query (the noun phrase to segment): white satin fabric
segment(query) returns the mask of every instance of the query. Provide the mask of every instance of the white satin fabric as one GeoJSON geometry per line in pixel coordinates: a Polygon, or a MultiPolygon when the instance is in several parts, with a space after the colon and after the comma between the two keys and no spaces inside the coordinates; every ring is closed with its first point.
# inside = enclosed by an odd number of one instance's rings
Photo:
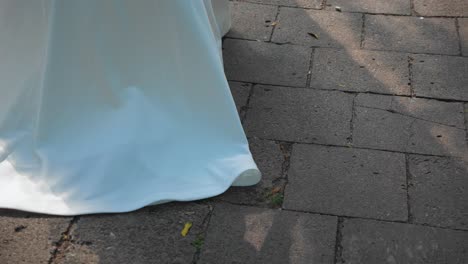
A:
{"type": "Polygon", "coordinates": [[[223,71],[221,51],[221,37],[229,28],[228,0],[1,0],[0,5],[0,207],[60,215],[131,211],[153,203],[202,199],[220,194],[232,185],[252,185],[259,181],[260,174],[253,160],[223,71]]]}

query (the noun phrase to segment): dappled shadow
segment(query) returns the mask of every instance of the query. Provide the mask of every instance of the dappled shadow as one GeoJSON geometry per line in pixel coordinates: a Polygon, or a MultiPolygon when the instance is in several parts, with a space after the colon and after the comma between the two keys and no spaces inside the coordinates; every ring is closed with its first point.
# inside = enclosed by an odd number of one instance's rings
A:
{"type": "MultiPolygon", "coordinates": [[[[406,17],[383,16],[381,21],[375,15],[349,14],[343,7],[342,14],[327,6],[327,12],[284,7],[280,7],[278,19],[273,22],[275,27],[270,43],[259,42],[250,44],[262,48],[249,48],[249,44],[232,45],[225,49],[225,57],[235,53],[235,64],[229,57],[226,61],[228,79],[254,84],[253,93],[259,89],[256,85],[267,86],[272,89],[278,89],[277,85],[291,87],[294,96],[294,89],[308,88],[314,90],[339,91],[354,95],[353,118],[349,121],[351,126],[349,144],[341,146],[399,152],[411,159],[423,159],[428,154],[442,160],[449,159],[461,174],[468,174],[467,160],[466,129],[463,116],[465,99],[451,100],[432,98],[419,98],[414,89],[413,65],[420,56],[413,53],[459,55],[459,50],[454,19],[406,17]],[[268,70],[288,62],[293,63],[303,59],[289,60],[285,57],[292,55],[275,52],[278,45],[282,47],[302,46],[313,49],[308,82],[304,84],[289,81],[292,73],[302,72],[299,65],[286,65],[292,70],[280,72],[273,70],[274,79],[268,75],[268,70]],[[278,64],[269,56],[280,57],[278,64]],[[248,63],[243,65],[241,57],[247,59],[248,63]],[[254,76],[256,71],[261,73],[260,77],[254,76]]],[[[409,179],[399,187],[408,192],[409,199],[418,199],[416,206],[426,202],[431,203],[436,199],[460,201],[467,195],[462,191],[453,192],[445,184],[436,188],[440,192],[424,193],[425,184],[412,185],[412,175],[404,175],[409,179]]],[[[448,221],[432,222],[418,217],[418,223],[444,227],[466,229],[465,224],[448,221]]],[[[259,111],[272,119],[276,118],[269,109],[251,105],[247,105],[247,120],[253,111],[259,111]]],[[[261,246],[246,246],[247,254],[259,256],[268,253],[261,246]]],[[[435,204],[431,205],[431,213],[437,215],[439,219],[453,217],[435,204]]],[[[244,37],[240,31],[227,37],[246,42],[255,41],[251,34],[244,37]]],[[[274,129],[264,119],[250,120],[269,130],[274,129]]],[[[288,122],[309,122],[300,116],[290,116],[288,122]]],[[[350,1],[345,4],[353,11],[358,10],[357,1],[350,1]]],[[[262,137],[246,128],[249,138],[262,137]]],[[[298,140],[297,143],[311,143],[324,144],[324,142],[298,140]]],[[[432,65],[444,72],[446,64],[432,65]]],[[[272,236],[268,234],[261,241],[273,241],[272,236]]],[[[251,244],[247,237],[239,237],[245,244],[251,244]]],[[[270,100],[267,93],[257,93],[264,96],[263,101],[270,100]]],[[[292,226],[283,225],[283,229],[290,231],[292,226]]],[[[290,255],[289,263],[295,263],[292,258],[297,256],[290,255]]],[[[272,136],[263,139],[280,140],[272,136]]],[[[294,129],[290,126],[275,129],[294,129]]],[[[450,212],[459,215],[465,212],[450,212]]],[[[244,235],[249,232],[245,226],[244,235]]],[[[252,124],[244,122],[244,127],[252,124]]],[[[316,213],[336,213],[325,211],[316,213]]],[[[267,226],[275,226],[274,221],[267,226]]],[[[326,126],[325,122],[317,126],[326,126]]],[[[370,201],[376,197],[367,197],[370,201]]],[[[458,206],[456,210],[464,210],[458,206]]],[[[337,202],[341,199],[338,195],[337,202]]]]}
{"type": "MultiPolygon", "coordinates": [[[[281,7],[279,20],[267,22],[266,28],[277,21],[272,40],[277,43],[254,43],[266,48],[255,49],[249,44],[239,46],[233,45],[225,52],[235,52],[238,66],[247,69],[232,80],[250,83],[262,83],[262,79],[266,79],[265,85],[276,85],[293,86],[297,89],[326,90],[340,91],[354,96],[353,117],[350,121],[349,142],[341,146],[387,150],[415,154],[449,156],[458,156],[454,161],[468,174],[467,164],[459,160],[467,160],[464,122],[435,116],[440,111],[448,108],[451,113],[463,116],[463,103],[414,98],[411,68],[413,56],[403,53],[365,51],[366,48],[400,49],[397,43],[407,36],[394,32],[404,32],[392,23],[375,23],[374,31],[385,38],[375,37],[373,42],[363,42],[361,27],[363,22],[360,14],[340,20],[345,12],[307,10],[296,8],[281,7]],[[399,146],[390,143],[393,136],[405,143],[399,146]],[[293,26],[304,26],[305,30],[297,31],[282,24],[293,26]],[[355,93],[372,94],[370,99],[361,98],[355,93]],[[240,58],[252,58],[247,66],[240,58]],[[288,17],[281,16],[281,11],[290,12],[288,17]],[[335,20],[328,20],[328,16],[336,16],[335,20]],[[316,12],[329,12],[326,16],[316,12]],[[288,64],[300,60],[295,66],[288,64]],[[289,48],[295,50],[292,57],[289,48]],[[396,134],[387,136],[388,131],[396,134]],[[307,67],[310,60],[313,66],[307,67]],[[389,97],[396,94],[400,97],[389,97]]],[[[217,253],[226,256],[232,263],[237,256],[239,263],[257,263],[261,261],[272,263],[309,263],[312,258],[318,263],[330,259],[330,254],[322,252],[334,248],[335,230],[325,229],[321,232],[307,232],[311,227],[304,214],[287,212],[291,217],[284,218],[279,211],[266,210],[259,212],[235,215],[238,225],[234,227],[224,225],[218,234],[207,234],[207,244],[203,248],[201,263],[219,263],[219,259],[203,262],[204,256],[210,249],[210,241],[222,241],[225,251],[217,253]],[[323,248],[320,240],[327,240],[323,248]]],[[[116,256],[120,255],[119,248],[138,247],[140,243],[148,243],[143,247],[127,254],[151,252],[170,257],[166,247],[152,247],[155,237],[164,238],[164,234],[151,232],[157,218],[159,226],[170,226],[170,232],[176,232],[184,224],[176,222],[193,218],[163,218],[161,213],[166,206],[144,208],[152,212],[150,221],[143,216],[141,211],[127,214],[90,216],[87,228],[78,227],[77,231],[85,234],[73,250],[86,254],[88,263],[105,263],[110,257],[106,247],[107,239],[112,239],[111,230],[107,225],[115,225],[124,235],[118,237],[122,242],[112,249],[116,256]],[[94,235],[98,238],[86,239],[94,235]],[[149,222],[140,222],[144,218],[149,222]]],[[[437,41],[430,53],[444,45],[444,39],[453,39],[451,27],[434,19],[428,19],[423,22],[439,32],[437,41]]],[[[290,151],[286,155],[275,160],[274,169],[263,178],[265,189],[271,188],[274,180],[283,177],[282,171],[278,173],[278,162],[283,170],[290,151]]],[[[2,209],[0,215],[20,219],[27,218],[25,214],[2,209]]],[[[406,31],[413,36],[427,35],[417,26],[412,26],[406,31]]],[[[158,239],[158,244],[169,246],[178,246],[171,234],[168,240],[158,239]]],[[[173,212],[185,212],[184,205],[174,204],[172,208],[173,212]]],[[[195,218],[199,226],[190,238],[190,242],[198,238],[194,235],[202,229],[199,218],[195,218]]],[[[53,224],[46,229],[53,230],[59,226],[62,231],[45,231],[50,233],[64,232],[66,228],[53,224]]],[[[460,200],[459,193],[444,193],[449,199],[460,200]]],[[[263,162],[253,150],[255,160],[260,163],[271,161],[269,155],[263,162]]],[[[401,48],[405,51],[419,52],[424,46],[417,46],[415,50],[401,48]]],[[[248,192],[257,187],[243,187],[236,190],[248,192]]],[[[295,122],[303,122],[299,116],[289,116],[295,122]]],[[[410,200],[413,187],[406,184],[400,188],[410,189],[410,200]]],[[[245,109],[248,116],[252,106],[246,103],[245,109]]],[[[323,118],[317,126],[326,126],[327,121],[323,118]]],[[[241,31],[230,37],[243,38],[241,31]]],[[[49,219],[49,216],[37,215],[38,219],[49,219]]],[[[223,222],[211,222],[215,228],[223,222]]],[[[255,190],[252,197],[258,197],[259,190],[255,190]]],[[[298,142],[324,144],[319,141],[298,142]]],[[[231,197],[228,201],[236,203],[236,198],[231,197]]],[[[182,246],[190,247],[186,240],[182,246]]],[[[320,225],[313,230],[322,230],[320,225]]],[[[450,53],[455,49],[449,46],[450,53]]],[[[144,257],[145,262],[152,261],[144,257]]]]}

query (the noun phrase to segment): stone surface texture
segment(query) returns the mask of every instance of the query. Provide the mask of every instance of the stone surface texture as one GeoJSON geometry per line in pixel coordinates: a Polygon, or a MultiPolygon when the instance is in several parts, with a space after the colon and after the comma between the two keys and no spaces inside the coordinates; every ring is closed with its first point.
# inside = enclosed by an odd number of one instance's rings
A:
{"type": "Polygon", "coordinates": [[[358,263],[363,264],[386,263],[404,263],[427,264],[452,263],[460,264],[468,262],[468,233],[460,231],[441,229],[436,228],[398,223],[380,222],[368,220],[351,219],[344,221],[342,235],[343,240],[342,243],[343,250],[340,263],[358,263]]]}
{"type": "Polygon", "coordinates": [[[378,151],[348,148],[331,148],[323,146],[303,145],[294,145],[292,153],[289,180],[286,191],[284,207],[288,209],[329,214],[403,221],[407,219],[406,196],[406,179],[405,158],[403,154],[378,151]]]}
{"type": "Polygon", "coordinates": [[[52,257],[52,255],[56,248],[57,243],[62,239],[62,232],[65,232],[70,223],[71,218],[65,217],[59,217],[43,216],[13,211],[9,211],[0,209],[0,263],[11,264],[25,264],[30,263],[47,264],[52,257]]]}
{"type": "Polygon", "coordinates": [[[401,51],[405,52],[422,53],[447,54],[455,55],[459,53],[459,45],[455,20],[450,18],[426,18],[422,19],[418,17],[402,16],[365,15],[365,30],[364,47],[369,49],[401,51]]]}
{"type": "Polygon", "coordinates": [[[218,196],[195,202],[181,202],[152,206],[128,213],[61,217],[25,213],[0,209],[0,264],[35,263],[53,264],[186,263],[197,264],[248,263],[337,264],[467,264],[468,258],[468,0],[231,0],[232,28],[224,38],[222,48],[225,72],[237,111],[249,141],[250,149],[263,177],[257,185],[248,187],[232,187],[218,196]],[[185,223],[193,224],[186,237],[181,235],[185,223]]]}
{"type": "Polygon", "coordinates": [[[346,93],[331,91],[319,91],[308,89],[271,86],[257,86],[254,90],[250,103],[250,108],[247,112],[245,127],[247,135],[268,139],[301,142],[314,142],[328,144],[346,144],[348,138],[350,134],[350,122],[352,114],[351,110],[353,97],[346,93]]]}
{"type": "Polygon", "coordinates": [[[231,2],[232,18],[231,24],[232,24],[230,31],[227,35],[228,37],[257,40],[269,40],[273,28],[272,23],[274,22],[277,12],[277,7],[273,6],[262,5],[245,2],[231,2]]]}
{"type": "Polygon", "coordinates": [[[203,223],[209,212],[208,206],[191,204],[183,205],[165,205],[154,207],[130,214],[86,216],[81,217],[70,231],[71,241],[64,249],[56,263],[90,263],[107,263],[111,264],[124,263],[191,263],[197,248],[192,244],[199,239],[198,236],[203,232],[203,223]],[[181,231],[188,222],[193,224],[187,236],[182,236],[181,231]]]}
{"type": "Polygon", "coordinates": [[[223,263],[276,263],[280,264],[287,263],[328,263],[332,264],[334,259],[335,237],[337,218],[332,216],[324,216],[295,212],[288,212],[275,210],[236,206],[223,204],[215,207],[206,238],[207,242],[200,256],[200,263],[212,264],[223,263]]]}

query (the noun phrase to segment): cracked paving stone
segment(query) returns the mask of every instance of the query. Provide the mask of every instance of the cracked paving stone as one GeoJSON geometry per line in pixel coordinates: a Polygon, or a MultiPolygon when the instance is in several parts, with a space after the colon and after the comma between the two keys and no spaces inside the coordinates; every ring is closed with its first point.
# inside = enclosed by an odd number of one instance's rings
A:
{"type": "Polygon", "coordinates": [[[291,158],[291,162],[283,207],[289,209],[319,213],[402,221],[407,220],[406,183],[406,170],[404,154],[380,151],[339,147],[332,147],[313,145],[294,145],[291,158]]]}
{"type": "Polygon", "coordinates": [[[467,155],[467,145],[464,130],[454,127],[442,125],[427,121],[417,119],[384,110],[360,107],[356,107],[356,114],[353,133],[353,145],[359,147],[423,154],[436,155],[443,155],[462,156],[467,155]]]}
{"type": "Polygon", "coordinates": [[[411,55],[413,58],[413,86],[417,96],[465,101],[468,101],[468,58],[463,57],[428,55],[411,55]]]}
{"type": "Polygon", "coordinates": [[[459,47],[457,31],[454,19],[442,18],[428,18],[420,19],[419,17],[401,16],[365,15],[365,36],[363,44],[365,49],[388,50],[421,53],[450,54],[455,55],[459,54],[459,47]]]}
{"type": "Polygon", "coordinates": [[[414,120],[413,118],[392,113],[387,111],[360,107],[356,107],[356,115],[354,120],[353,141],[353,146],[396,151],[405,151],[410,135],[410,128],[414,120]]]}
{"type": "Polygon", "coordinates": [[[253,157],[262,173],[262,179],[257,185],[248,187],[231,187],[224,193],[217,198],[220,200],[238,204],[259,205],[265,205],[269,202],[267,196],[275,186],[282,189],[284,184],[285,184],[282,173],[282,166],[284,161],[284,157],[279,144],[273,141],[256,139],[252,137],[249,141],[253,157]]]}
{"type": "Polygon", "coordinates": [[[352,104],[353,96],[342,92],[330,91],[321,91],[309,89],[278,87],[260,85],[255,87],[250,103],[245,123],[245,127],[247,135],[265,139],[291,141],[298,142],[314,142],[326,144],[330,144],[345,145],[350,134],[350,127],[349,123],[352,115],[352,104]]]}
{"type": "Polygon", "coordinates": [[[359,47],[360,43],[360,34],[362,22],[362,14],[342,13],[331,11],[327,11],[307,10],[295,8],[280,8],[278,23],[275,28],[272,39],[273,42],[284,43],[291,43],[309,46],[332,47],[359,47]],[[311,37],[308,33],[316,34],[317,38],[311,37]]]}
{"type": "Polygon", "coordinates": [[[340,6],[343,11],[348,12],[379,13],[392,14],[411,15],[411,9],[410,0],[391,0],[393,1],[385,0],[352,0],[354,1],[346,0],[328,0],[327,3],[333,7],[336,6],[340,6]]]}
{"type": "Polygon", "coordinates": [[[228,80],[292,86],[305,86],[308,72],[311,49],[304,47],[293,45],[279,45],[268,43],[253,41],[230,39],[226,39],[223,44],[224,50],[224,62],[226,74],[228,80]]]}
{"type": "Polygon", "coordinates": [[[467,232],[400,223],[381,222],[377,221],[360,219],[345,219],[343,223],[342,236],[342,253],[341,260],[337,263],[357,263],[361,264],[392,263],[431,264],[449,263],[454,264],[461,264],[468,263],[468,234],[467,232]]]}
{"type": "Polygon", "coordinates": [[[209,207],[205,205],[191,204],[172,204],[149,207],[139,211],[126,214],[117,214],[82,216],[72,228],[71,233],[71,242],[63,251],[58,263],[85,263],[89,264],[94,263],[106,264],[133,263],[158,263],[191,263],[196,249],[192,244],[203,231],[203,222],[209,211],[209,207]],[[194,223],[187,236],[183,237],[180,233],[186,222],[194,223]]]}
{"type": "Polygon", "coordinates": [[[289,263],[303,264],[314,263],[333,263],[334,259],[335,238],[337,221],[337,217],[259,208],[222,204],[215,206],[207,233],[205,245],[201,253],[199,263],[207,264],[230,263],[240,263],[244,264],[255,263],[276,263],[280,264],[289,263]]]}
{"type": "Polygon", "coordinates": [[[10,264],[29,263],[35,263],[44,264],[48,263],[56,246],[56,243],[61,239],[62,233],[66,231],[71,219],[70,217],[60,217],[46,216],[33,214],[10,210],[0,209],[0,263],[10,264]]]}
{"type": "Polygon", "coordinates": [[[321,49],[316,49],[314,54],[310,87],[320,89],[328,89],[359,92],[372,92],[388,94],[410,95],[409,78],[408,59],[406,54],[390,52],[351,50],[321,49]]]}
{"type": "Polygon", "coordinates": [[[372,94],[358,94],[355,100],[355,105],[365,107],[380,109],[398,113],[416,118],[449,126],[453,126],[464,130],[463,109],[463,104],[456,102],[446,102],[421,98],[414,98],[395,96],[388,96],[372,94]]]}
{"type": "Polygon", "coordinates": [[[298,7],[309,8],[314,8],[316,9],[321,8],[322,2],[322,0],[241,0],[239,1],[257,3],[275,5],[298,7]]]}
{"type": "Polygon", "coordinates": [[[232,26],[227,35],[228,37],[259,40],[269,40],[273,27],[271,25],[275,19],[278,7],[272,6],[255,4],[244,2],[231,2],[232,26]]]}
{"type": "Polygon", "coordinates": [[[417,223],[428,224],[438,226],[468,230],[468,161],[462,159],[438,157],[433,157],[414,155],[410,155],[409,161],[410,179],[411,183],[409,189],[411,211],[413,216],[413,221],[417,223]]]}

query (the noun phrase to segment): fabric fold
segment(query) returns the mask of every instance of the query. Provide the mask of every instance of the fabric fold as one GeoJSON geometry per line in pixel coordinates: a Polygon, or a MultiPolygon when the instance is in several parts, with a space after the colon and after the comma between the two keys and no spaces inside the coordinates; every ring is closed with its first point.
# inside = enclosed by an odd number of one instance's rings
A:
{"type": "Polygon", "coordinates": [[[26,1],[6,0],[0,2],[0,35],[5,36],[0,43],[0,207],[43,213],[63,215],[131,211],[147,205],[171,201],[187,201],[205,198],[220,194],[232,185],[243,186],[254,184],[260,180],[260,174],[250,152],[223,69],[220,39],[229,27],[229,2],[222,0],[170,0],[149,0],[127,1],[105,0],[58,1],[50,0],[26,1]]]}

